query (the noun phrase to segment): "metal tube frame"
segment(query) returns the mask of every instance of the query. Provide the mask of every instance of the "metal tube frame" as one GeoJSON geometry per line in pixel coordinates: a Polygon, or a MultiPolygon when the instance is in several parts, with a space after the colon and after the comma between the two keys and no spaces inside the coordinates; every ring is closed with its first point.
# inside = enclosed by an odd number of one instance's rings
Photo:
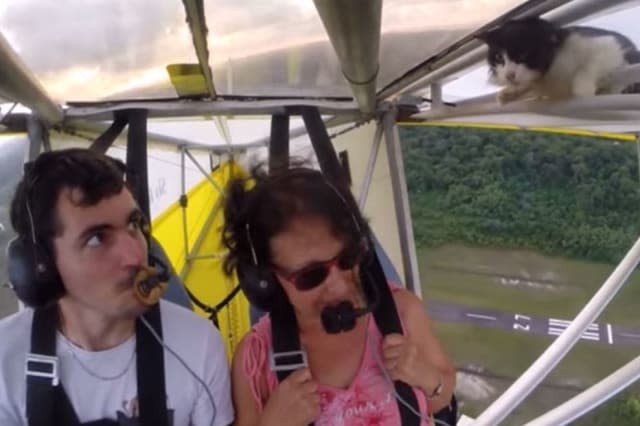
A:
{"type": "Polygon", "coordinates": [[[444,105],[443,101],[442,84],[438,82],[431,83],[430,88],[431,107],[434,109],[440,108],[444,105]]]}
{"type": "Polygon", "coordinates": [[[379,49],[381,33],[382,5],[382,0],[352,0],[348,1],[336,0],[315,0],[314,3],[328,35],[334,50],[340,62],[343,75],[350,85],[354,97],[363,113],[372,114],[376,106],[376,83],[379,70],[379,49]]]}
{"type": "Polygon", "coordinates": [[[184,153],[200,171],[218,192],[223,199],[225,196],[224,190],[212,179],[210,175],[191,153],[189,152],[188,148],[184,148],[183,151],[184,153]]]}
{"type": "Polygon", "coordinates": [[[592,324],[624,284],[640,261],[640,237],[634,244],[619,264],[596,293],[575,318],[570,325],[518,379],[496,400],[476,419],[472,426],[493,426],[498,424],[517,407],[554,368],[564,357],[579,339],[588,326],[592,324]]]}
{"type": "Polygon", "coordinates": [[[222,201],[222,197],[220,197],[209,214],[197,238],[191,251],[185,252],[185,263],[179,274],[180,280],[186,284],[185,280],[190,271],[194,257],[192,254],[198,251],[202,245],[205,237],[207,234],[216,216],[223,205],[222,201]]]}
{"type": "Polygon", "coordinates": [[[181,158],[181,192],[180,201],[182,213],[183,234],[183,238],[185,258],[185,262],[183,267],[183,271],[181,271],[180,275],[182,278],[182,273],[185,269],[187,264],[189,261],[189,244],[188,233],[187,212],[188,200],[186,192],[186,177],[185,152],[186,148],[182,147],[180,148],[181,158]]]}
{"type": "Polygon", "coordinates": [[[395,208],[402,255],[406,287],[420,297],[422,296],[422,289],[418,267],[411,215],[402,154],[396,123],[396,117],[397,111],[395,107],[390,107],[383,116],[382,121],[386,147],[395,208]]]}
{"type": "Polygon", "coordinates": [[[30,115],[26,118],[26,127],[29,143],[28,157],[30,161],[34,161],[44,147],[46,151],[50,151],[51,147],[49,139],[48,130],[37,117],[30,115]]]}
{"type": "MultiPolygon", "coordinates": [[[[337,115],[323,121],[327,129],[349,123],[354,121],[358,118],[356,116],[348,115],[337,115]]],[[[290,140],[292,140],[303,135],[308,134],[307,127],[303,125],[289,130],[289,136],[290,140]]],[[[271,136],[267,136],[253,141],[247,146],[253,147],[263,147],[269,145],[271,136]]],[[[248,145],[241,145],[246,146],[248,145]]]]}
{"type": "Polygon", "coordinates": [[[191,31],[193,44],[200,67],[202,73],[206,84],[208,94],[212,99],[216,97],[216,93],[211,69],[209,63],[209,50],[207,40],[207,32],[208,32],[204,10],[203,2],[196,0],[183,0],[183,3],[187,17],[187,22],[191,31]]]}
{"type": "Polygon", "coordinates": [[[378,122],[375,133],[369,156],[358,199],[358,206],[360,210],[364,210],[368,195],[380,148],[383,132],[383,126],[381,122],[378,122]]]}
{"type": "MultiPolygon", "coordinates": [[[[546,107],[534,107],[538,103],[544,101],[518,101],[503,105],[499,105],[496,101],[498,91],[491,93],[458,101],[455,107],[449,107],[437,106],[432,102],[431,108],[422,113],[413,117],[426,118],[439,118],[453,116],[464,116],[469,115],[520,112],[527,106],[534,108],[538,111],[546,109],[546,107]]],[[[611,76],[611,81],[617,85],[624,86],[640,82],[640,64],[628,66],[620,70],[615,71],[611,76]]],[[[582,101],[572,103],[572,110],[582,105],[589,108],[594,107],[592,101],[586,101],[590,98],[583,98],[582,101]]],[[[553,102],[545,100],[543,105],[551,105],[560,108],[573,100],[568,100],[561,104],[557,101],[553,102]]],[[[620,95],[597,95],[597,100],[605,96],[622,96],[620,95]]],[[[574,98],[573,101],[579,100],[581,98],[574,98]]],[[[623,96],[631,96],[631,94],[626,94],[623,96]]],[[[627,98],[622,98],[622,100],[627,100],[627,98]]],[[[595,107],[602,108],[600,105],[595,107]]]]}
{"type": "Polygon", "coordinates": [[[586,413],[594,409],[634,383],[640,378],[640,355],[625,365],[596,384],[550,411],[539,417],[527,423],[525,426],[555,426],[564,425],[580,417],[586,413]]]}
{"type": "Polygon", "coordinates": [[[232,138],[231,133],[229,129],[226,116],[213,116],[213,120],[219,133],[225,141],[227,146],[230,147],[232,146],[232,138]]]}
{"type": "MultiPolygon", "coordinates": [[[[194,244],[193,248],[189,251],[188,244],[188,231],[186,215],[186,206],[183,210],[183,222],[185,253],[185,264],[179,275],[183,281],[191,267],[191,262],[194,260],[212,258],[218,258],[221,256],[216,254],[196,256],[192,254],[198,251],[207,232],[211,225],[211,223],[222,206],[222,202],[218,201],[212,210],[194,244]]],[[[182,195],[184,197],[186,197],[186,178],[185,173],[186,169],[185,162],[185,156],[189,158],[193,163],[218,192],[220,196],[220,199],[224,199],[225,195],[224,191],[220,187],[211,177],[204,168],[190,152],[187,147],[181,147],[182,195]]]]}
{"type": "Polygon", "coordinates": [[[636,144],[637,152],[638,170],[638,178],[640,183],[640,133],[637,133],[636,136],[636,144]]]}
{"type": "MultiPolygon", "coordinates": [[[[218,154],[229,152],[230,150],[243,151],[249,148],[264,147],[266,143],[258,142],[239,145],[235,147],[231,147],[226,143],[222,145],[210,145],[199,143],[186,139],[169,136],[147,131],[148,141],[165,145],[183,147],[191,149],[201,149],[214,152],[218,154]]],[[[70,120],[61,130],[69,132],[81,131],[100,134],[107,130],[109,126],[103,123],[77,119],[70,120]]],[[[125,136],[128,132],[127,128],[121,133],[125,136]]]]}
{"type": "Polygon", "coordinates": [[[243,100],[187,101],[183,100],[155,101],[151,100],[147,101],[97,102],[80,106],[71,105],[65,111],[65,121],[77,119],[89,119],[97,121],[111,121],[115,111],[126,109],[148,109],[150,118],[161,117],[197,117],[211,115],[261,115],[286,114],[288,109],[292,105],[315,107],[324,115],[334,115],[349,114],[357,116],[361,115],[355,102],[351,99],[340,100],[304,98],[293,98],[287,99],[243,100]]]}
{"type": "Polygon", "coordinates": [[[223,259],[226,255],[226,253],[223,253],[219,254],[210,254],[206,255],[190,256],[190,260],[197,260],[218,259],[223,259]]]}
{"type": "Polygon", "coordinates": [[[545,115],[580,117],[580,113],[595,112],[609,118],[617,117],[623,119],[631,113],[636,112],[640,103],[640,94],[618,94],[614,95],[600,95],[582,98],[575,98],[564,101],[541,100],[537,101],[517,101],[504,105],[500,105],[496,103],[468,104],[463,107],[448,107],[437,110],[430,110],[413,115],[413,118],[421,119],[434,120],[471,116],[528,113],[535,113],[545,115]]]}
{"type": "Polygon", "coordinates": [[[33,74],[27,67],[22,60],[16,53],[2,34],[0,34],[0,97],[23,104],[33,110],[34,114],[39,117],[48,124],[56,124],[62,121],[64,117],[64,113],[61,107],[52,100],[33,74]]]}

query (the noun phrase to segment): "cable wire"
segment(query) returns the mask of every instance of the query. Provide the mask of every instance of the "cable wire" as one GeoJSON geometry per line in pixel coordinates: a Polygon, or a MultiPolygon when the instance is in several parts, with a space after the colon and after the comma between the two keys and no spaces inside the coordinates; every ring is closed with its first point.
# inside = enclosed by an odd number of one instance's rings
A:
{"type": "Polygon", "coordinates": [[[217,410],[214,398],[208,386],[187,364],[178,354],[167,345],[148,322],[144,316],[140,316],[140,318],[143,323],[151,333],[156,340],[161,346],[175,357],[183,366],[204,388],[208,396],[212,406],[213,414],[211,419],[210,426],[214,426],[215,419],[217,412],[217,410]]]}
{"type": "Polygon", "coordinates": [[[373,345],[373,343],[369,337],[369,331],[367,326],[365,338],[377,364],[392,392],[396,400],[403,405],[423,421],[429,423],[433,422],[437,425],[446,426],[453,426],[446,422],[433,417],[426,416],[416,410],[397,393],[394,386],[393,381],[389,376],[381,361],[380,356],[377,350],[373,345]]]}

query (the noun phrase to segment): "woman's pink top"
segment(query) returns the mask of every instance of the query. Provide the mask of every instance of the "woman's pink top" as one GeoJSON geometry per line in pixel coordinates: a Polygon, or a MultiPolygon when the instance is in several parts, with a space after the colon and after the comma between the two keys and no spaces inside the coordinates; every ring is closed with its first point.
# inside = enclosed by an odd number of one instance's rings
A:
{"type": "MultiPolygon", "coordinates": [[[[345,389],[319,384],[319,391],[321,398],[321,413],[314,423],[318,426],[353,426],[358,425],[397,426],[401,424],[398,406],[394,397],[393,388],[385,378],[372,351],[373,347],[381,354],[382,337],[370,313],[367,318],[368,324],[368,337],[370,341],[366,346],[360,367],[351,385],[345,389]]],[[[242,356],[244,372],[249,379],[254,398],[261,412],[271,393],[278,383],[276,374],[269,368],[268,354],[272,346],[269,315],[264,315],[253,328],[242,356]],[[262,378],[266,373],[267,394],[260,385],[262,378]]],[[[423,392],[414,388],[423,417],[427,417],[427,403],[423,392]]],[[[429,425],[424,420],[420,425],[429,425]]]]}

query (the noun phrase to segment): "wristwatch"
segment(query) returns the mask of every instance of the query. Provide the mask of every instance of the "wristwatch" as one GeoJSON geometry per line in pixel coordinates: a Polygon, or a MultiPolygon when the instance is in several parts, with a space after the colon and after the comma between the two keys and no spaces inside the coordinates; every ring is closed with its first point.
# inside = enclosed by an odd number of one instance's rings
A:
{"type": "Polygon", "coordinates": [[[427,397],[428,400],[432,400],[437,398],[442,394],[443,388],[442,378],[439,375],[438,379],[438,383],[434,390],[427,397]]]}

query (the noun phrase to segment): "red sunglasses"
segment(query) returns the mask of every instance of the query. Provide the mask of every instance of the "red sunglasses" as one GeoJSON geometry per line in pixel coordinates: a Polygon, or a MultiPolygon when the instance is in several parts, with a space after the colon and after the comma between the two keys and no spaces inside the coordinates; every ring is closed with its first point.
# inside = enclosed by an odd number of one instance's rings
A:
{"type": "Polygon", "coordinates": [[[330,272],[331,268],[335,266],[343,271],[351,269],[357,265],[362,259],[363,255],[363,251],[360,247],[346,248],[333,258],[323,262],[315,262],[299,270],[289,274],[283,275],[285,279],[293,283],[297,290],[302,291],[307,291],[317,287],[324,282],[330,272]]]}

